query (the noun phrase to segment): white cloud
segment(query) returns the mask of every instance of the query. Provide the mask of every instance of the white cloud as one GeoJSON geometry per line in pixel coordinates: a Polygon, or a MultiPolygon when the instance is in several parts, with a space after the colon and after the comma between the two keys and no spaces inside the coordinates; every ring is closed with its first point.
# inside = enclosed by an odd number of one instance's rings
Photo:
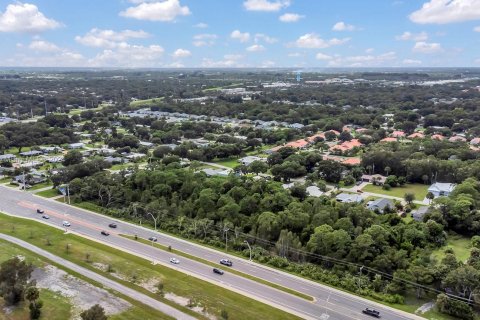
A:
{"type": "Polygon", "coordinates": [[[329,60],[333,59],[333,57],[322,53],[317,53],[316,55],[316,59],[319,60],[329,60]]]}
{"type": "Polygon", "coordinates": [[[400,40],[407,41],[411,40],[414,41],[426,41],[428,38],[428,34],[425,32],[417,33],[417,34],[407,31],[400,35],[395,37],[396,40],[400,40]]]}
{"type": "Polygon", "coordinates": [[[254,35],[254,40],[257,44],[257,42],[264,41],[265,43],[272,44],[278,42],[278,39],[274,38],[264,34],[258,33],[254,35]]]}
{"type": "Polygon", "coordinates": [[[204,23],[199,23],[195,25],[194,26],[194,27],[204,29],[202,28],[207,28],[208,26],[208,24],[204,23]]]}
{"type": "Polygon", "coordinates": [[[204,58],[202,61],[201,67],[210,68],[231,68],[244,67],[246,66],[239,61],[244,57],[242,55],[236,54],[228,54],[224,56],[222,60],[215,60],[207,58],[204,58]]]}
{"type": "Polygon", "coordinates": [[[8,5],[5,12],[0,13],[0,32],[15,32],[38,33],[60,27],[60,23],[52,19],[47,18],[42,12],[40,12],[37,6],[33,4],[16,2],[16,3],[8,5]]]}
{"type": "Polygon", "coordinates": [[[431,0],[423,4],[422,8],[414,12],[409,15],[410,20],[416,23],[423,24],[443,24],[480,19],[480,1],[476,0],[431,0]]]}
{"type": "Polygon", "coordinates": [[[243,43],[248,41],[250,38],[250,34],[247,32],[243,33],[238,30],[234,30],[230,35],[231,38],[237,40],[238,40],[243,43]]]}
{"type": "Polygon", "coordinates": [[[373,53],[375,49],[373,48],[369,48],[365,50],[365,53],[369,54],[373,53]]]}
{"type": "Polygon", "coordinates": [[[177,16],[185,16],[191,14],[190,9],[186,6],[181,6],[179,0],[163,0],[165,1],[145,2],[135,1],[135,3],[141,3],[137,6],[128,8],[124,11],[120,12],[121,16],[142,20],[157,21],[174,21],[177,16]]]}
{"type": "Polygon", "coordinates": [[[174,50],[176,51],[172,54],[173,58],[177,59],[189,57],[191,56],[191,52],[189,50],[178,48],[180,49],[174,50]]]}
{"type": "Polygon", "coordinates": [[[289,0],[279,0],[275,1],[261,0],[247,0],[242,3],[247,11],[262,11],[271,12],[278,11],[283,8],[287,7],[291,4],[289,0]]]}
{"type": "Polygon", "coordinates": [[[29,49],[37,51],[46,52],[52,52],[59,51],[60,49],[58,46],[50,42],[41,40],[35,40],[31,42],[29,46],[29,49]]]}
{"type": "Polygon", "coordinates": [[[246,50],[250,52],[258,52],[265,51],[265,47],[263,45],[255,44],[254,45],[247,47],[246,50]]]}
{"type": "Polygon", "coordinates": [[[95,47],[113,48],[119,45],[120,43],[132,38],[146,38],[150,36],[148,33],[142,30],[135,31],[131,30],[125,30],[117,32],[112,30],[105,30],[94,28],[87,33],[83,36],[76,36],[75,39],[78,42],[86,46],[95,47]]]}
{"type": "Polygon", "coordinates": [[[288,57],[300,57],[304,56],[304,54],[297,52],[292,52],[294,53],[290,53],[289,52],[288,57]]]}
{"type": "Polygon", "coordinates": [[[429,54],[444,51],[439,43],[429,43],[422,41],[418,42],[416,42],[412,50],[414,52],[429,54]]]}
{"type": "Polygon", "coordinates": [[[337,22],[332,28],[333,31],[353,31],[357,28],[355,26],[351,25],[341,21],[342,22],[337,22]]]}
{"type": "Polygon", "coordinates": [[[383,54],[377,55],[363,55],[342,57],[340,56],[335,56],[333,59],[329,60],[328,66],[335,67],[340,67],[338,66],[347,67],[362,67],[385,66],[385,64],[391,65],[391,61],[397,58],[395,52],[391,51],[392,52],[387,52],[383,54]]]}
{"type": "Polygon", "coordinates": [[[116,49],[106,49],[93,58],[89,60],[89,65],[96,67],[156,67],[161,66],[160,59],[163,56],[164,50],[161,46],[157,45],[144,46],[136,45],[132,45],[125,43],[121,43],[116,49]]]}
{"type": "Polygon", "coordinates": [[[413,59],[404,59],[402,62],[403,64],[408,65],[418,65],[422,64],[422,61],[413,59]]]}
{"type": "Polygon", "coordinates": [[[295,41],[294,45],[300,48],[313,48],[313,49],[317,48],[321,49],[343,44],[349,41],[351,38],[346,38],[340,39],[334,38],[327,40],[322,39],[317,35],[313,33],[309,33],[300,37],[295,41]]]}
{"type": "Polygon", "coordinates": [[[298,20],[302,19],[306,17],[303,15],[298,14],[294,13],[285,13],[279,17],[279,19],[281,22],[290,23],[300,21],[298,20]]]}
{"type": "Polygon", "coordinates": [[[164,67],[169,68],[184,68],[185,66],[185,65],[179,62],[175,62],[168,64],[164,65],[164,67]]]}
{"type": "Polygon", "coordinates": [[[211,46],[215,44],[215,42],[218,37],[216,34],[198,34],[193,37],[193,45],[197,47],[207,46],[211,46]]]}
{"type": "Polygon", "coordinates": [[[478,26],[473,29],[475,32],[480,32],[480,26],[478,26]]]}

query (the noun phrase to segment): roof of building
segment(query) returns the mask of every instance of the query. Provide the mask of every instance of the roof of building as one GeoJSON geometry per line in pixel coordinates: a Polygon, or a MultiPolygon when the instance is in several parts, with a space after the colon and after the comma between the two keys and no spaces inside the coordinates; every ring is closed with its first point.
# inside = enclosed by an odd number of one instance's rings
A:
{"type": "Polygon", "coordinates": [[[428,212],[430,208],[426,206],[420,206],[419,208],[413,211],[412,212],[412,218],[417,221],[423,221],[423,216],[428,212]]]}
{"type": "Polygon", "coordinates": [[[395,142],[398,140],[395,138],[391,137],[387,137],[385,138],[380,140],[380,142],[395,142]]]}
{"type": "Polygon", "coordinates": [[[480,144],[480,138],[478,137],[474,138],[470,141],[471,146],[472,145],[476,145],[480,144]]]}
{"type": "Polygon", "coordinates": [[[448,139],[450,142],[465,142],[468,140],[465,137],[457,135],[453,136],[448,139]]]}
{"type": "Polygon", "coordinates": [[[431,136],[431,139],[438,140],[443,140],[446,138],[442,135],[438,134],[435,134],[431,136]]]}
{"type": "Polygon", "coordinates": [[[422,133],[419,132],[415,132],[411,134],[407,137],[411,139],[417,138],[420,138],[421,139],[425,137],[426,136],[422,133]]]}
{"type": "Polygon", "coordinates": [[[393,137],[403,137],[405,136],[405,132],[404,131],[400,131],[396,130],[398,131],[393,131],[391,135],[393,137]]]}
{"type": "Polygon", "coordinates": [[[428,191],[448,192],[452,192],[454,189],[456,185],[457,184],[449,183],[443,183],[437,182],[433,184],[428,188],[428,191]]]}
{"type": "Polygon", "coordinates": [[[344,193],[342,193],[336,196],[336,200],[341,202],[348,203],[352,203],[356,202],[358,203],[362,201],[363,201],[363,199],[360,195],[354,194],[344,193]]]}
{"type": "Polygon", "coordinates": [[[352,166],[356,165],[360,165],[361,161],[361,159],[356,157],[352,158],[348,158],[341,162],[342,164],[347,165],[352,165],[352,166]]]}
{"type": "Polygon", "coordinates": [[[318,197],[325,193],[323,192],[316,186],[310,186],[306,188],[306,191],[309,196],[318,197]]]}
{"type": "Polygon", "coordinates": [[[0,155],[0,160],[13,159],[17,158],[16,157],[15,155],[11,154],[2,154],[4,155],[0,155]]]}
{"type": "Polygon", "coordinates": [[[368,202],[367,207],[368,209],[372,210],[379,209],[377,210],[382,211],[387,207],[393,208],[393,201],[389,199],[383,198],[379,198],[368,202]]]}
{"type": "Polygon", "coordinates": [[[347,151],[351,150],[356,147],[359,147],[363,145],[358,139],[351,139],[353,140],[343,142],[330,148],[330,150],[334,150],[347,151]]]}

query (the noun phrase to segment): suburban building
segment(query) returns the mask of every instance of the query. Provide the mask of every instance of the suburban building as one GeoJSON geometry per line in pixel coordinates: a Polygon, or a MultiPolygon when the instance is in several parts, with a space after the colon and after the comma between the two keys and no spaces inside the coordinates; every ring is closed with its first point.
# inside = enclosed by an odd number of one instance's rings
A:
{"type": "Polygon", "coordinates": [[[342,193],[336,196],[336,200],[339,202],[346,203],[359,203],[363,201],[363,199],[360,195],[356,194],[342,193]]]}
{"type": "Polygon", "coordinates": [[[425,206],[422,206],[417,209],[411,212],[412,216],[412,217],[415,221],[419,221],[419,222],[423,221],[424,215],[429,211],[429,207],[425,206]]]}
{"type": "Polygon", "coordinates": [[[306,188],[306,191],[309,196],[315,197],[319,197],[324,194],[317,186],[310,186],[306,188]]]}
{"type": "Polygon", "coordinates": [[[405,132],[401,131],[393,131],[391,135],[392,137],[399,138],[405,137],[405,132]]]}
{"type": "Polygon", "coordinates": [[[410,139],[421,139],[425,138],[425,135],[424,134],[419,132],[416,132],[411,134],[407,137],[410,139]]]}
{"type": "Polygon", "coordinates": [[[80,149],[84,147],[85,146],[84,143],[70,143],[72,144],[68,144],[68,148],[71,149],[80,149]]]}
{"type": "Polygon", "coordinates": [[[16,156],[12,154],[2,154],[4,155],[0,155],[0,161],[11,161],[16,159],[16,156]]]}
{"type": "Polygon", "coordinates": [[[434,195],[435,199],[436,197],[445,196],[449,196],[456,186],[456,184],[450,183],[441,183],[437,182],[433,184],[428,188],[428,192],[430,192],[434,195]]]}
{"type": "Polygon", "coordinates": [[[457,135],[453,136],[448,139],[450,142],[465,142],[468,140],[465,137],[457,135]]]}
{"type": "Polygon", "coordinates": [[[384,213],[385,210],[389,210],[386,208],[394,208],[394,204],[392,200],[384,198],[378,198],[380,199],[373,200],[368,202],[367,207],[369,209],[373,211],[376,211],[380,213],[384,213]]]}
{"type": "Polygon", "coordinates": [[[26,157],[37,156],[42,154],[42,152],[37,150],[31,150],[29,151],[21,152],[20,155],[26,157]]]}
{"type": "Polygon", "coordinates": [[[364,174],[364,175],[361,176],[361,180],[364,182],[368,182],[379,185],[383,185],[385,182],[387,177],[379,174],[369,175],[364,174]]]}
{"type": "Polygon", "coordinates": [[[398,141],[397,138],[391,137],[387,137],[385,138],[380,140],[380,142],[396,142],[398,141]]]}
{"type": "Polygon", "coordinates": [[[252,162],[257,161],[261,161],[265,162],[266,160],[266,158],[262,158],[255,156],[246,156],[246,157],[239,159],[238,162],[245,166],[249,166],[252,162]]]}
{"type": "Polygon", "coordinates": [[[206,168],[201,170],[203,172],[208,176],[219,176],[226,177],[230,174],[231,170],[229,169],[218,169],[206,168]]]}
{"type": "Polygon", "coordinates": [[[431,136],[431,139],[434,140],[443,140],[446,138],[442,135],[438,134],[435,134],[431,136]]]}

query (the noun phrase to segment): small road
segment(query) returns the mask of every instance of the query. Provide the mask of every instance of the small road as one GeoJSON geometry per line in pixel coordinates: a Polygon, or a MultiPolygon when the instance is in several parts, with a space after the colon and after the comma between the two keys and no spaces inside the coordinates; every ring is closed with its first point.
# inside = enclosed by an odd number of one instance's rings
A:
{"type": "Polygon", "coordinates": [[[7,241],[22,247],[67,268],[101,284],[143,304],[147,305],[169,316],[183,320],[194,320],[196,318],[186,314],[170,306],[148,296],[127,287],[115,281],[109,279],[95,272],[77,265],[29,243],[14,237],[0,233],[0,238],[7,241]]]}

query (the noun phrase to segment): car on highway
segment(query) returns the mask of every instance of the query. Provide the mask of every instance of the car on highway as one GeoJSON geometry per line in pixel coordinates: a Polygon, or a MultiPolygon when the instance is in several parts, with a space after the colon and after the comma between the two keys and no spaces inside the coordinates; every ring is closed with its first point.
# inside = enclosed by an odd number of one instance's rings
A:
{"type": "Polygon", "coordinates": [[[103,231],[102,229],[101,234],[105,236],[109,236],[110,234],[110,233],[104,230],[103,231]]]}
{"type": "Polygon", "coordinates": [[[227,266],[230,266],[230,268],[233,264],[233,262],[227,259],[221,259],[220,262],[220,264],[227,266]]]}
{"type": "Polygon", "coordinates": [[[148,240],[153,242],[157,242],[157,238],[152,236],[148,238],[148,240]]]}
{"type": "Polygon", "coordinates": [[[47,215],[45,214],[41,216],[43,217],[41,218],[45,219],[49,219],[50,217],[47,215]]]}
{"type": "Polygon", "coordinates": [[[70,227],[71,225],[68,221],[64,221],[63,220],[62,225],[66,227],[70,227]]]}
{"type": "Polygon", "coordinates": [[[170,263],[175,264],[179,264],[180,262],[178,259],[174,258],[170,258],[170,263]]]}
{"type": "Polygon", "coordinates": [[[225,274],[224,273],[224,271],[220,269],[216,268],[213,268],[213,273],[221,275],[225,274]]]}
{"type": "Polygon", "coordinates": [[[108,226],[111,228],[117,228],[117,224],[113,223],[110,223],[108,226]]]}
{"type": "Polygon", "coordinates": [[[40,214],[43,214],[44,212],[44,210],[42,209],[37,209],[36,212],[40,214]]]}
{"type": "Polygon", "coordinates": [[[380,312],[376,310],[368,308],[364,308],[366,309],[362,310],[362,313],[378,318],[380,318],[380,312]]]}

